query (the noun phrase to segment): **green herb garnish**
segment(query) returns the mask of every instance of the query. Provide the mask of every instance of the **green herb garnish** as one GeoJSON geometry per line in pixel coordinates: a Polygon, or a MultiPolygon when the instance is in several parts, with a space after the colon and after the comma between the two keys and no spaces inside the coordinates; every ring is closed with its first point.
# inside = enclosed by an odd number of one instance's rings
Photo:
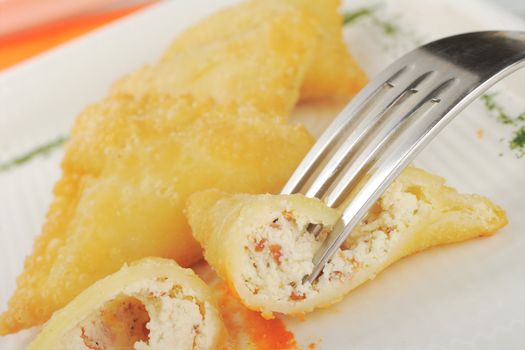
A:
{"type": "Polygon", "coordinates": [[[512,138],[509,142],[509,146],[511,150],[515,151],[518,158],[525,156],[525,126],[523,126],[516,130],[512,138]]]}
{"type": "Polygon", "coordinates": [[[483,101],[486,109],[491,112],[496,116],[496,120],[503,124],[518,126],[521,122],[525,121],[525,113],[523,113],[518,116],[514,118],[510,117],[506,112],[503,107],[498,104],[497,103],[494,98],[498,93],[493,93],[491,94],[485,94],[480,97],[483,101]]]}
{"type": "Polygon", "coordinates": [[[369,17],[373,23],[381,28],[385,34],[389,35],[393,35],[397,34],[399,30],[398,26],[391,22],[386,21],[378,17],[375,12],[377,8],[369,7],[363,7],[351,12],[343,13],[343,25],[347,25],[353,23],[362,18],[369,17]]]}
{"type": "Polygon", "coordinates": [[[384,33],[388,35],[395,35],[398,31],[398,27],[394,24],[390,22],[383,21],[378,19],[375,19],[374,21],[383,28],[384,33]]]}
{"type": "Polygon", "coordinates": [[[66,136],[61,136],[43,145],[38,146],[31,150],[21,155],[17,156],[12,159],[0,164],[0,172],[5,171],[28,162],[34,158],[38,156],[42,156],[48,154],[55,149],[63,145],[67,138],[66,136]]]}
{"type": "Polygon", "coordinates": [[[343,13],[343,25],[346,25],[356,21],[358,19],[362,17],[371,16],[373,15],[373,11],[375,11],[371,8],[361,8],[351,12],[343,13]]]}
{"type": "MultiPolygon", "coordinates": [[[[514,151],[517,157],[521,158],[525,156],[525,126],[523,125],[525,122],[525,111],[516,117],[511,117],[500,104],[499,105],[495,99],[496,93],[482,95],[481,98],[485,107],[491,116],[494,116],[497,121],[505,125],[517,127],[517,128],[514,132],[513,136],[508,142],[510,150],[514,151]]],[[[501,143],[504,139],[502,137],[500,141],[501,143]]]]}

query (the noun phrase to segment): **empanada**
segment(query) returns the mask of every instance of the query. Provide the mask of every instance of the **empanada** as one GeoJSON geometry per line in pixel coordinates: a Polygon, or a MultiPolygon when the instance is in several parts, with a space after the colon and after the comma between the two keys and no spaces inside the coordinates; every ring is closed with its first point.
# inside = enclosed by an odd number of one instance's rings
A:
{"type": "Polygon", "coordinates": [[[261,192],[275,192],[279,190],[312,145],[313,139],[302,126],[288,124],[283,116],[261,112],[253,108],[234,105],[218,105],[212,101],[195,101],[192,97],[146,96],[137,99],[126,95],[117,95],[87,108],[76,120],[63,163],[63,176],[54,189],[55,198],[49,210],[43,232],[36,240],[33,254],[26,259],[24,272],[17,278],[17,288],[9,303],[9,309],[0,317],[0,335],[42,323],[95,281],[119,269],[124,264],[149,255],[171,258],[187,267],[201,258],[201,248],[194,240],[182,211],[188,196],[193,192],[214,187],[228,191],[261,192]]]}
{"type": "Polygon", "coordinates": [[[385,268],[401,258],[432,246],[460,241],[476,237],[490,235],[507,223],[504,211],[482,196],[461,194],[444,185],[444,179],[415,168],[408,168],[389,188],[324,269],[321,276],[312,284],[302,282],[302,278],[311,272],[313,267],[312,257],[339,217],[338,210],[326,207],[321,201],[298,195],[231,195],[215,190],[210,190],[191,195],[186,211],[194,236],[205,249],[205,258],[248,308],[261,312],[264,317],[271,317],[274,312],[289,314],[301,314],[338,302],[346,294],[367,280],[372,279],[385,268]],[[316,237],[306,230],[310,223],[323,224],[324,230],[316,237]]]}

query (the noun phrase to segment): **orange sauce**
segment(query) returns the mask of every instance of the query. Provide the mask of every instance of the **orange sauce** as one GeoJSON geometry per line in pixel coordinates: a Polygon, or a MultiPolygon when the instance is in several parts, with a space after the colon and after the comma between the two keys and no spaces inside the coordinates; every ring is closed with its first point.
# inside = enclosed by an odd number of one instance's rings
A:
{"type": "Polygon", "coordinates": [[[277,318],[270,320],[266,320],[260,316],[260,314],[252,311],[246,310],[244,314],[246,331],[257,350],[288,349],[292,349],[296,348],[296,344],[294,336],[291,332],[287,330],[282,320],[277,318]]]}
{"type": "Polygon", "coordinates": [[[228,290],[227,286],[223,282],[211,288],[217,293],[222,316],[228,330],[230,338],[230,349],[244,349],[248,347],[257,350],[285,350],[296,349],[297,345],[293,333],[287,330],[282,320],[278,318],[270,320],[266,320],[257,312],[252,311],[243,306],[228,290]]]}

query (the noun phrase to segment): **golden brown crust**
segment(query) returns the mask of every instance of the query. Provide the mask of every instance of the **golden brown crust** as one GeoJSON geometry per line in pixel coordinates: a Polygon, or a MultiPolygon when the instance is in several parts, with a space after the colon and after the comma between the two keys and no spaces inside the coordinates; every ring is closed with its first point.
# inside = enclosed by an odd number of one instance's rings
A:
{"type": "Polygon", "coordinates": [[[357,93],[368,81],[367,77],[350,53],[342,37],[343,21],[339,11],[341,0],[285,0],[304,9],[309,13],[317,17],[322,28],[318,46],[312,65],[306,74],[301,90],[301,100],[319,99],[329,97],[340,97],[347,99],[357,93]]]}
{"type": "Polygon", "coordinates": [[[270,21],[281,14],[292,11],[294,7],[303,10],[317,20],[319,27],[319,38],[313,60],[307,71],[301,87],[301,100],[340,97],[347,99],[360,90],[367,82],[367,77],[351,56],[342,38],[342,17],[339,13],[340,0],[256,0],[246,2],[217,12],[184,32],[171,46],[164,55],[163,60],[171,60],[176,53],[192,48],[198,45],[204,45],[214,40],[228,38],[270,21]]]}
{"type": "Polygon", "coordinates": [[[41,323],[49,318],[53,311],[61,307],[93,282],[116,270],[124,263],[146,256],[158,256],[174,258],[183,266],[188,266],[201,258],[201,247],[194,241],[182,212],[187,196],[197,190],[214,186],[230,191],[278,191],[314,141],[303,127],[288,125],[283,117],[273,116],[248,108],[238,108],[234,106],[218,106],[211,102],[200,102],[163,97],[164,103],[159,103],[156,98],[144,98],[130,103],[127,96],[116,96],[90,108],[79,119],[83,124],[87,119],[91,122],[79,129],[67,147],[63,170],[64,176],[55,189],[56,198],[50,209],[43,234],[37,241],[34,254],[27,259],[26,269],[18,279],[18,287],[10,302],[8,311],[0,317],[0,332],[4,334],[41,323]],[[182,119],[184,123],[170,121],[173,116],[182,119]]]}
{"type": "MultiPolygon", "coordinates": [[[[112,88],[112,93],[126,93],[138,96],[153,92],[177,96],[183,94],[189,94],[202,98],[211,97],[220,104],[235,102],[241,105],[248,105],[264,111],[288,116],[299,97],[299,90],[307,69],[311,64],[318,41],[318,26],[314,18],[295,7],[274,5],[264,7],[271,8],[273,16],[264,17],[264,21],[255,21],[245,28],[238,28],[230,35],[223,35],[223,27],[211,29],[205,41],[184,33],[175,41],[174,45],[181,41],[188,45],[178,49],[170,48],[161,60],[153,65],[144,67],[118,81],[112,88]]],[[[192,28],[197,31],[208,28],[214,17],[211,17],[192,28]]],[[[251,12],[245,15],[257,18],[257,13],[251,12]]]]}

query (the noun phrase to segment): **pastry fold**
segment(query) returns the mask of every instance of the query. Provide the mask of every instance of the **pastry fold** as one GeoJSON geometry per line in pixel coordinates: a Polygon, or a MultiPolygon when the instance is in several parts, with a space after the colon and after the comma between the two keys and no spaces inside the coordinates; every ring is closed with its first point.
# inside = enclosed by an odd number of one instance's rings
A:
{"type": "Polygon", "coordinates": [[[206,349],[222,349],[227,339],[227,334],[215,301],[207,285],[189,269],[183,269],[171,260],[156,258],[148,258],[124,267],[117,272],[99,281],[84,291],[66,306],[55,313],[51,319],[47,322],[38,336],[29,346],[28,350],[80,350],[113,349],[117,350],[206,349]]]}
{"type": "Polygon", "coordinates": [[[313,267],[312,257],[339,217],[339,211],[326,207],[321,201],[298,195],[233,195],[214,190],[197,193],[190,197],[186,211],[193,234],[205,250],[205,258],[247,307],[261,312],[264,317],[270,318],[274,312],[289,314],[301,314],[338,302],[346,294],[367,280],[372,279],[385,268],[401,258],[432,246],[457,242],[476,237],[491,235],[507,223],[504,211],[485,198],[477,195],[459,194],[454,189],[445,186],[443,179],[416,168],[407,168],[382,196],[324,269],[321,276],[313,284],[301,282],[303,277],[311,272],[313,267]],[[309,224],[321,224],[323,229],[316,237],[307,230],[309,224]]]}

